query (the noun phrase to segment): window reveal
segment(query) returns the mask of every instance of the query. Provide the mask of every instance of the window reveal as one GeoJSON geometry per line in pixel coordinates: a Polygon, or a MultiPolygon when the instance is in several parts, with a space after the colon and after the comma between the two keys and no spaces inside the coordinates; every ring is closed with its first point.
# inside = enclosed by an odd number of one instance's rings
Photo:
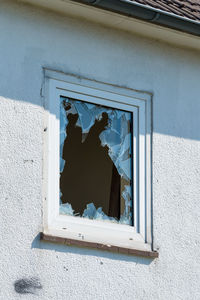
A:
{"type": "Polygon", "coordinates": [[[60,108],[60,213],[70,215],[83,217],[91,219],[111,221],[129,225],[133,225],[133,200],[132,189],[133,175],[132,164],[133,117],[132,113],[125,111],[64,97],[60,97],[60,108]]]}

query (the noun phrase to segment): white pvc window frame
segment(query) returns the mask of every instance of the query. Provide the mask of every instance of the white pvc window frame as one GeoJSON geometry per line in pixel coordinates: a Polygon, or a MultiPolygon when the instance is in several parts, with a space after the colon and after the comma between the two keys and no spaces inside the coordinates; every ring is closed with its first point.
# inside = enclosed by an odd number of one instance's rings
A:
{"type": "Polygon", "coordinates": [[[44,176],[44,215],[43,230],[44,234],[77,240],[116,246],[125,248],[152,251],[151,193],[151,95],[144,92],[140,92],[86,79],[49,70],[45,70],[45,80],[44,97],[45,101],[44,148],[44,166],[43,170],[44,176]],[[76,217],[59,214],[59,189],[60,167],[60,96],[67,97],[88,102],[125,110],[133,113],[133,176],[134,226],[131,226],[76,217]]]}

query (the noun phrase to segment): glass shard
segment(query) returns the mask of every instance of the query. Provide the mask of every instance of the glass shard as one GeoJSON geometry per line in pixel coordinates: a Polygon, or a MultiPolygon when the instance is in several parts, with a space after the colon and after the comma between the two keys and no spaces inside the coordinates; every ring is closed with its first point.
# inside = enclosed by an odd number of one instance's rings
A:
{"type": "Polygon", "coordinates": [[[132,125],[132,113],[125,111],[68,98],[61,97],[60,108],[60,213],[70,215],[86,218],[114,222],[118,222],[123,224],[132,225],[133,221],[133,217],[132,213],[133,209],[132,181],[132,142],[133,138],[132,125]]]}

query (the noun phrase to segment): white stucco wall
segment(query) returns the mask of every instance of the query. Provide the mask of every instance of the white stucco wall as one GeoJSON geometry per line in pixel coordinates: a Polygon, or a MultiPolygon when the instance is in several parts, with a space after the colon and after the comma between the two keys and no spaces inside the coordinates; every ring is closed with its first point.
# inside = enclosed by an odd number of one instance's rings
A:
{"type": "Polygon", "coordinates": [[[43,300],[88,299],[200,299],[200,244],[199,240],[200,228],[200,186],[199,182],[200,150],[200,56],[198,52],[178,48],[124,32],[59,15],[29,6],[20,5],[16,2],[0,1],[0,170],[0,253],[1,257],[0,270],[0,299],[39,299],[43,300]],[[42,230],[42,160],[43,146],[42,142],[43,130],[43,100],[40,93],[43,78],[42,67],[45,67],[135,89],[149,91],[154,94],[153,101],[153,218],[154,248],[159,250],[159,259],[153,260],[86,249],[38,242],[37,234],[42,230]],[[15,291],[14,284],[17,279],[37,277],[43,287],[36,294],[20,294],[15,291]]]}

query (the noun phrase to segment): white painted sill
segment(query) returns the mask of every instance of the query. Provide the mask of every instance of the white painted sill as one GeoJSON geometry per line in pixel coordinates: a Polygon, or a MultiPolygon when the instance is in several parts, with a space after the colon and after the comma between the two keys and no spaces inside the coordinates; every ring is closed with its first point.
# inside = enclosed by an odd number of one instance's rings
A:
{"type": "Polygon", "coordinates": [[[62,237],[59,237],[59,233],[55,232],[56,235],[46,234],[42,232],[41,234],[40,232],[40,240],[46,242],[54,243],[63,244],[67,246],[86,247],[92,249],[101,250],[116,253],[127,255],[130,255],[144,257],[151,259],[154,259],[159,257],[159,253],[157,251],[145,250],[140,250],[132,248],[126,248],[112,245],[108,244],[103,244],[99,243],[89,242],[79,239],[76,240],[62,237]]]}

